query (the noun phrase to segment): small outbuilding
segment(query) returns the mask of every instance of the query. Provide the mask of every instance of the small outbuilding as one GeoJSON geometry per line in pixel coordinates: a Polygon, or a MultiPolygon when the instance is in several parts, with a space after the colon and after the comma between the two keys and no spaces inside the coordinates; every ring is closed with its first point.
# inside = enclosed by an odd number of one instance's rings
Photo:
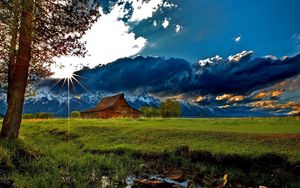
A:
{"type": "Polygon", "coordinates": [[[135,109],[129,105],[125,98],[123,93],[116,95],[112,96],[104,97],[95,108],[89,109],[85,111],[81,112],[80,111],[81,118],[100,118],[104,119],[111,118],[139,118],[141,113],[141,112],[135,109]]]}

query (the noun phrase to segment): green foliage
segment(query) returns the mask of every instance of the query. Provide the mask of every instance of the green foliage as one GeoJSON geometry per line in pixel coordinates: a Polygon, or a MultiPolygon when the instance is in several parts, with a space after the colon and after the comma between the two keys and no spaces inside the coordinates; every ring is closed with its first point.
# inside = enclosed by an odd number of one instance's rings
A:
{"type": "Polygon", "coordinates": [[[139,110],[141,111],[144,117],[160,117],[160,110],[158,108],[150,107],[141,107],[139,110]]]}
{"type": "Polygon", "coordinates": [[[40,119],[49,119],[54,117],[54,114],[49,112],[40,112],[35,114],[35,118],[40,119]]]}
{"type": "Polygon", "coordinates": [[[38,112],[40,113],[32,114],[33,113],[23,114],[22,117],[24,119],[49,119],[54,118],[54,114],[49,112],[38,112]]]}
{"type": "Polygon", "coordinates": [[[7,149],[4,147],[0,145],[0,164],[5,164],[10,163],[10,157],[8,149],[7,149]]]}
{"type": "Polygon", "coordinates": [[[71,117],[74,118],[80,118],[80,112],[78,111],[72,111],[71,113],[71,117]]]}
{"type": "Polygon", "coordinates": [[[31,113],[27,114],[23,114],[22,117],[24,119],[34,119],[35,117],[35,115],[31,113]]]}
{"type": "Polygon", "coordinates": [[[166,118],[173,117],[179,117],[180,115],[180,104],[174,99],[167,99],[166,101],[162,102],[160,106],[160,110],[161,116],[166,118]]]}

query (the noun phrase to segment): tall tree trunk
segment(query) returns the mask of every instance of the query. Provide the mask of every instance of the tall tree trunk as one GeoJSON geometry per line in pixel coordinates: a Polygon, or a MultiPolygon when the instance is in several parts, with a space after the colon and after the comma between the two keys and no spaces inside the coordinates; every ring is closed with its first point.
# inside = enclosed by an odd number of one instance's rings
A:
{"type": "Polygon", "coordinates": [[[4,118],[0,135],[3,138],[14,139],[18,138],[20,125],[21,124],[22,114],[25,92],[27,84],[28,77],[28,73],[31,57],[32,34],[33,32],[33,0],[26,0],[22,2],[22,14],[20,31],[19,38],[19,47],[17,52],[16,59],[13,70],[9,70],[9,74],[13,74],[8,76],[9,80],[8,95],[8,105],[6,114],[4,118]]]}
{"type": "Polygon", "coordinates": [[[11,35],[11,39],[9,53],[9,60],[8,65],[9,69],[8,80],[13,78],[13,73],[16,57],[16,47],[19,29],[19,0],[13,0],[13,19],[11,25],[11,32],[10,30],[11,35]]]}
{"type": "MultiPolygon", "coordinates": [[[[17,40],[19,32],[19,0],[13,0],[13,19],[11,25],[10,31],[11,35],[11,39],[9,52],[8,67],[7,82],[8,80],[8,87],[12,87],[10,86],[13,82],[13,78],[14,74],[13,75],[15,63],[16,62],[17,40]]],[[[7,104],[9,100],[11,95],[12,90],[8,90],[7,93],[7,104]]]]}

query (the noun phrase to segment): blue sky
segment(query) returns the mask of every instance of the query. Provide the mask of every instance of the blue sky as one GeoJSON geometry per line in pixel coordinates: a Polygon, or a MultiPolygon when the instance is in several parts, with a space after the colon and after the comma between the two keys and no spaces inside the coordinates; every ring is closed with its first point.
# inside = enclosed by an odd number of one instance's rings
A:
{"type": "Polygon", "coordinates": [[[138,0],[98,0],[100,4],[100,11],[102,15],[96,24],[95,23],[83,38],[87,43],[87,48],[89,52],[89,56],[85,58],[67,57],[58,58],[56,61],[64,65],[66,69],[61,69],[59,65],[51,69],[56,73],[53,77],[65,77],[67,71],[69,76],[75,71],[84,66],[92,68],[100,64],[106,64],[114,61],[120,58],[131,57],[138,55],[148,56],[175,57],[185,59],[193,63],[205,58],[218,55],[224,58],[245,51],[254,51],[253,57],[259,57],[267,55],[273,55],[279,57],[296,55],[300,50],[300,11],[297,10],[300,6],[300,1],[296,0],[152,0],[148,1],[138,0]]]}
{"type": "Polygon", "coordinates": [[[278,56],[293,55],[300,51],[297,42],[297,38],[300,33],[300,11],[298,10],[300,6],[300,1],[294,0],[233,0],[191,0],[179,1],[172,1],[179,6],[164,13],[158,13],[151,19],[163,20],[165,16],[171,18],[173,23],[180,24],[183,28],[179,34],[175,33],[172,27],[165,29],[161,27],[158,29],[154,27],[152,23],[146,20],[147,24],[141,23],[142,27],[137,26],[133,29],[135,33],[149,39],[149,43],[156,43],[155,48],[147,47],[140,53],[144,55],[154,55],[172,57],[180,57],[192,61],[196,61],[200,59],[212,56],[217,54],[224,57],[246,50],[253,50],[256,56],[273,55],[278,56]],[[236,43],[234,39],[241,35],[241,40],[236,43]]]}

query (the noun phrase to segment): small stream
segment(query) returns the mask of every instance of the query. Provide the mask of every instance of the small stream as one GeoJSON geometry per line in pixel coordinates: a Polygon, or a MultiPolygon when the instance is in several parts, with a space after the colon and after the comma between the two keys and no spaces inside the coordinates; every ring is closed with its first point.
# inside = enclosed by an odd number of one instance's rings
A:
{"type": "Polygon", "coordinates": [[[128,177],[126,182],[127,184],[126,188],[130,188],[133,186],[136,188],[140,188],[147,187],[147,184],[143,185],[139,185],[135,182],[142,180],[149,181],[149,182],[154,181],[158,181],[164,183],[165,183],[171,187],[173,186],[185,188],[204,188],[198,184],[191,184],[192,181],[186,180],[175,180],[168,177],[159,176],[155,175],[150,175],[152,176],[149,176],[145,179],[139,178],[133,177],[135,176],[130,176],[128,177]]]}

